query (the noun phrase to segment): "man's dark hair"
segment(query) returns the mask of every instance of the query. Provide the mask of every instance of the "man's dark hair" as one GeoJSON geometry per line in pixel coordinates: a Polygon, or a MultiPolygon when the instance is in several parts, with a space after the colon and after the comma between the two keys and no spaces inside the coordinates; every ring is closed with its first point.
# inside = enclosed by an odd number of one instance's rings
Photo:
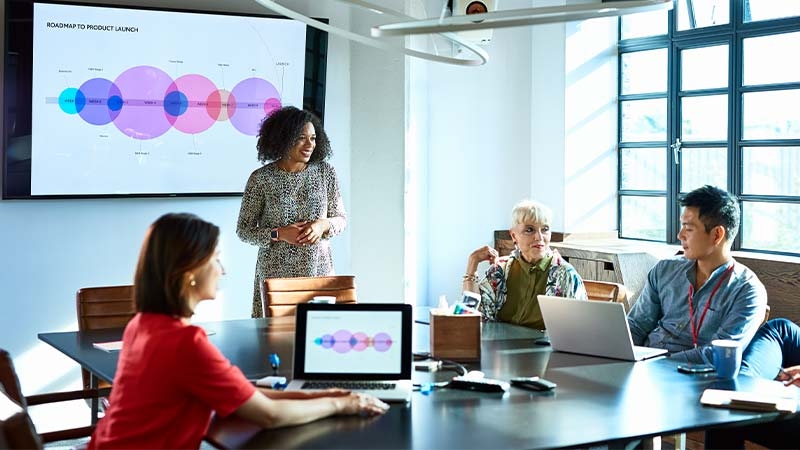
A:
{"type": "Polygon", "coordinates": [[[740,210],[738,199],[732,194],[719,188],[710,185],[706,185],[689,192],[680,202],[681,207],[696,207],[699,211],[699,218],[704,225],[707,233],[717,226],[723,226],[726,231],[726,241],[731,242],[734,240],[738,232],[740,216],[740,210]]]}
{"type": "Polygon", "coordinates": [[[289,152],[303,132],[306,123],[312,123],[316,136],[316,145],[309,162],[312,163],[325,160],[331,155],[331,148],[329,140],[320,120],[310,112],[289,106],[272,112],[262,123],[259,130],[257,141],[258,159],[263,162],[280,160],[289,152]]]}
{"type": "Polygon", "coordinates": [[[162,216],[151,225],[143,242],[134,279],[134,301],[138,312],[160,313],[180,317],[190,317],[194,313],[189,308],[186,301],[186,291],[185,274],[200,267],[213,257],[216,250],[220,228],[192,214],[184,213],[170,213],[162,216]]]}

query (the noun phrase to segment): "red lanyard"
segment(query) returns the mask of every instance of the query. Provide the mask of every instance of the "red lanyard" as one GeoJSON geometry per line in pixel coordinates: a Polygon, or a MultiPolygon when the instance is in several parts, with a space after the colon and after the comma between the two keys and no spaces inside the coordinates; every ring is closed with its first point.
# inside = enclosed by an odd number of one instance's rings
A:
{"type": "Polygon", "coordinates": [[[691,328],[694,347],[697,347],[698,343],[698,334],[711,303],[715,294],[718,290],[725,279],[730,275],[734,268],[733,263],[723,274],[713,289],[700,317],[699,323],[695,327],[693,301],[693,295],[694,289],[692,284],[689,285],[688,294],[688,300],[690,324],[691,328]]]}

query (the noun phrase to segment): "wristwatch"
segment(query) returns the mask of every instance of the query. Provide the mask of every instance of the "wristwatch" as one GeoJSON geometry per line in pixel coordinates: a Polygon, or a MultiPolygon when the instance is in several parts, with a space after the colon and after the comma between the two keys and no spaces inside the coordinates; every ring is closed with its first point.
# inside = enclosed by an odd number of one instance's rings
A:
{"type": "Polygon", "coordinates": [[[270,231],[270,237],[272,241],[278,241],[278,230],[279,229],[275,228],[270,231]]]}

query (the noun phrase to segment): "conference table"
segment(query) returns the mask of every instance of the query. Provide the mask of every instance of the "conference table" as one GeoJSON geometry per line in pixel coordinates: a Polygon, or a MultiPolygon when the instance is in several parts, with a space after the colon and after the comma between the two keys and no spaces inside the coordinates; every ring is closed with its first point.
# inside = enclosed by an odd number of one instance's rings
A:
{"type": "MultiPolygon", "coordinates": [[[[683,374],[676,371],[678,362],[665,357],[635,363],[560,352],[534,342],[544,335],[539,331],[503,323],[483,323],[482,328],[481,359],[465,365],[469,369],[482,371],[488,377],[505,380],[515,376],[540,376],[556,383],[559,387],[545,393],[514,388],[503,394],[487,393],[440,388],[427,393],[416,391],[408,404],[393,404],[385,415],[375,417],[337,416],[302,425],[273,430],[264,430],[235,416],[213,418],[206,440],[219,448],[404,448],[424,449],[571,448],[607,444],[613,447],[635,440],[676,433],[780,420],[780,413],[743,411],[701,406],[699,399],[704,389],[711,388],[754,391],[775,390],[777,382],[740,376],[733,380],[722,380],[711,374],[683,374]]],[[[252,380],[274,374],[268,361],[270,353],[277,353],[281,359],[279,374],[291,378],[294,318],[265,318],[202,323],[213,343],[252,380]]],[[[92,343],[120,340],[122,329],[79,332],[40,333],[39,338],[73,359],[96,376],[113,380],[118,353],[95,349],[92,343]]],[[[412,378],[415,384],[445,381],[456,374],[450,371],[427,372],[415,371],[412,378]]],[[[428,325],[421,320],[415,324],[414,349],[420,353],[428,352],[428,325]]]]}

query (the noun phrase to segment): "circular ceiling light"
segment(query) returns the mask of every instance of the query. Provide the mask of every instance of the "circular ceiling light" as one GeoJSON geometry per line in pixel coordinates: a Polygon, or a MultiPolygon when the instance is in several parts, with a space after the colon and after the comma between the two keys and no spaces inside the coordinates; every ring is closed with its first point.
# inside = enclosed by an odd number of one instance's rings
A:
{"type": "MultiPolygon", "coordinates": [[[[477,44],[466,40],[450,32],[425,33],[439,36],[445,40],[446,45],[438,45],[434,42],[425,44],[431,49],[417,49],[411,48],[407,38],[403,36],[403,40],[394,44],[383,38],[379,39],[365,34],[361,34],[325,23],[282,4],[275,0],[254,0],[259,4],[268,9],[289,18],[297,20],[310,26],[345,38],[361,44],[384,50],[401,52],[406,55],[437,62],[463,66],[477,66],[485,64],[488,60],[488,53],[477,44]],[[474,58],[466,57],[468,53],[474,58]]],[[[415,21],[415,18],[399,12],[367,1],[357,0],[336,0],[358,8],[382,19],[409,21],[415,21]]],[[[314,4],[320,5],[314,0],[314,4]]]]}
{"type": "Polygon", "coordinates": [[[620,0],[608,2],[502,10],[466,15],[457,15],[435,19],[425,19],[372,26],[371,35],[377,37],[391,37],[437,33],[450,33],[462,31],[537,25],[550,23],[574,21],[659,10],[668,10],[673,8],[673,0],[620,0]]]}

